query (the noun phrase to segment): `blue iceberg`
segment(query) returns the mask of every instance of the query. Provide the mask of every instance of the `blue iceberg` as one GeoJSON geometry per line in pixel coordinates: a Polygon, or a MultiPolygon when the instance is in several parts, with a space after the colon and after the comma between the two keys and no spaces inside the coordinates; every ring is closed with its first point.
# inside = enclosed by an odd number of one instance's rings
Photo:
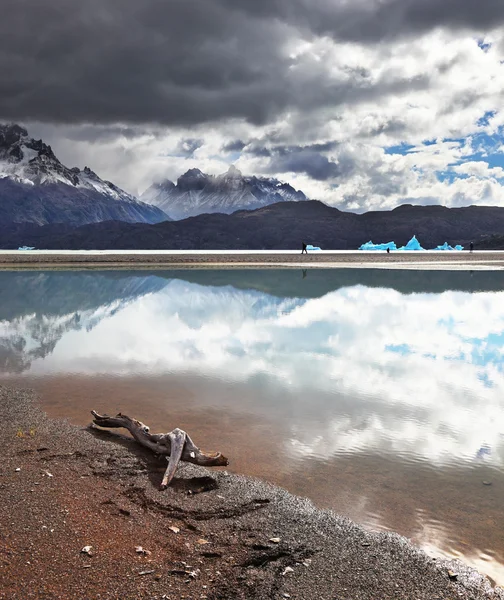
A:
{"type": "Polygon", "coordinates": [[[393,250],[397,250],[397,248],[395,242],[391,242],[379,244],[375,244],[371,241],[368,242],[363,244],[359,247],[359,250],[388,250],[386,249],[393,250]]]}
{"type": "Polygon", "coordinates": [[[446,241],[443,245],[438,246],[433,250],[452,251],[461,251],[463,250],[463,246],[459,245],[455,245],[454,247],[450,246],[446,241]]]}
{"type": "MultiPolygon", "coordinates": [[[[371,241],[363,244],[358,249],[367,251],[372,250],[386,250],[413,251],[426,251],[420,244],[415,235],[413,236],[406,245],[399,248],[397,248],[395,242],[391,242],[379,244],[375,244],[371,241]]],[[[433,250],[462,251],[464,246],[459,245],[451,246],[446,242],[442,245],[438,246],[433,250]]]]}
{"type": "Polygon", "coordinates": [[[425,250],[420,244],[417,239],[415,235],[413,235],[413,236],[405,246],[399,248],[399,250],[410,251],[421,251],[425,250]]]}
{"type": "Polygon", "coordinates": [[[19,249],[17,250],[23,250],[21,251],[29,250],[33,250],[36,248],[34,247],[22,246],[17,248],[19,249]]]}
{"type": "Polygon", "coordinates": [[[320,247],[316,247],[309,244],[308,244],[306,248],[308,250],[321,250],[321,248],[320,247]]]}

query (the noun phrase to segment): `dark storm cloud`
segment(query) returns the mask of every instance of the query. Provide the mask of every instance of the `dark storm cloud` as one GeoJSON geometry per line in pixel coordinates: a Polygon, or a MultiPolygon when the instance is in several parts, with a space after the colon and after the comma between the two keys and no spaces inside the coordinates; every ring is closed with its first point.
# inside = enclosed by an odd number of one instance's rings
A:
{"type": "MultiPolygon", "coordinates": [[[[441,115],[450,114],[458,112],[467,108],[477,103],[481,99],[485,97],[484,90],[470,90],[460,93],[447,104],[439,110],[441,115]]],[[[504,100],[504,94],[501,90],[500,95],[504,100]]]]}
{"type": "Polygon", "coordinates": [[[203,145],[204,141],[203,139],[189,138],[185,138],[187,139],[182,139],[179,143],[177,147],[177,152],[182,155],[186,157],[192,157],[195,151],[203,145]]]}
{"type": "MultiPolygon", "coordinates": [[[[160,134],[157,131],[147,130],[141,127],[133,127],[112,125],[105,126],[81,125],[77,127],[69,127],[65,129],[64,134],[66,139],[81,142],[111,142],[121,138],[125,138],[129,140],[135,139],[141,136],[146,135],[156,137],[160,134]]],[[[54,133],[54,128],[51,126],[45,126],[46,133],[41,137],[48,137],[54,133]]],[[[29,127],[29,131],[33,130],[29,127]]]]}
{"type": "Polygon", "coordinates": [[[221,150],[225,153],[236,152],[241,152],[247,144],[244,142],[240,140],[234,140],[222,146],[221,150]]]}
{"type": "Polygon", "coordinates": [[[373,137],[377,136],[381,134],[390,135],[394,135],[401,134],[406,131],[407,127],[406,123],[402,120],[397,118],[392,118],[380,123],[370,125],[368,128],[363,128],[360,133],[360,137],[373,137]]]}
{"type": "Polygon", "coordinates": [[[328,35],[336,39],[368,43],[423,33],[439,27],[455,30],[465,29],[475,31],[486,31],[504,24],[504,3],[500,0],[399,0],[354,0],[347,2],[331,0],[221,0],[226,4],[245,13],[263,17],[277,18],[307,29],[318,34],[328,35]]]}
{"type": "Polygon", "coordinates": [[[252,143],[246,147],[245,152],[250,155],[256,157],[272,157],[272,152],[269,148],[262,145],[263,144],[258,144],[252,143]]]}
{"type": "Polygon", "coordinates": [[[240,142],[243,144],[242,149],[245,153],[257,157],[270,157],[274,156],[281,157],[294,153],[312,153],[328,152],[334,150],[339,144],[335,141],[331,141],[320,143],[315,143],[307,145],[279,145],[269,144],[267,139],[261,140],[253,140],[246,143],[240,142]]]}
{"type": "Polygon", "coordinates": [[[281,74],[287,67],[287,58],[279,56],[279,46],[285,38],[284,28],[276,23],[255,23],[253,19],[227,9],[215,0],[143,0],[88,0],[84,3],[70,0],[3,0],[0,23],[0,118],[41,121],[106,123],[110,122],[188,124],[232,117],[244,117],[255,122],[264,122],[281,106],[285,106],[288,90],[278,93],[281,74]]]}
{"type": "MultiPolygon", "coordinates": [[[[315,180],[322,181],[339,178],[344,178],[350,175],[354,169],[354,162],[351,157],[343,155],[338,158],[337,162],[321,153],[333,150],[338,146],[337,142],[328,142],[303,146],[279,146],[272,148],[251,145],[250,153],[255,156],[270,157],[266,170],[271,173],[285,173],[289,172],[304,173],[315,180]]],[[[244,151],[249,152],[249,146],[244,151]]]]}
{"type": "Polygon", "coordinates": [[[331,161],[325,156],[315,152],[303,151],[274,157],[271,161],[269,167],[270,172],[275,173],[283,173],[287,172],[304,173],[316,180],[323,181],[339,177],[342,173],[339,165],[331,161]]]}
{"type": "Polygon", "coordinates": [[[429,87],[429,78],[404,79],[387,72],[374,80],[365,69],[356,68],[347,72],[344,81],[335,82],[328,78],[324,67],[298,63],[285,52],[285,43],[301,36],[324,34],[337,39],[370,42],[418,33],[437,27],[485,29],[503,22],[504,4],[501,0],[375,0],[344,2],[336,0],[118,0],[2,0],[0,24],[0,119],[70,123],[107,124],[111,123],[189,125],[237,117],[262,125],[288,109],[311,110],[351,102],[360,102],[391,94],[429,87]]]}

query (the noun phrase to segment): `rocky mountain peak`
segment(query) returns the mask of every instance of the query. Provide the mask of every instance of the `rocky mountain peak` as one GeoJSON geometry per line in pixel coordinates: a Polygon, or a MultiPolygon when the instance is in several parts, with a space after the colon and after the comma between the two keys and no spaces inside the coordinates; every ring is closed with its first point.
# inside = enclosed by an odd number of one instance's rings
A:
{"type": "Polygon", "coordinates": [[[177,179],[177,187],[181,190],[200,190],[204,188],[208,180],[208,176],[201,171],[200,169],[196,168],[192,168],[185,173],[177,179]]]}
{"type": "Polygon", "coordinates": [[[7,160],[10,162],[17,162],[23,159],[23,154],[21,146],[28,138],[27,130],[16,124],[0,124],[0,159],[7,160]]]}
{"type": "Polygon", "coordinates": [[[231,213],[238,210],[251,210],[277,202],[306,200],[305,194],[275,179],[251,176],[244,176],[235,165],[230,165],[226,172],[216,176],[208,175],[197,168],[191,169],[178,178],[176,186],[168,180],[151,186],[141,196],[141,200],[152,204],[164,210],[171,218],[180,219],[204,213],[231,213]]]}
{"type": "Polygon", "coordinates": [[[0,124],[0,147],[7,148],[12,146],[18,143],[23,139],[28,137],[28,133],[26,129],[16,124],[0,124]]]}
{"type": "Polygon", "coordinates": [[[0,159],[6,160],[10,162],[20,162],[24,160],[26,163],[33,161],[33,159],[38,158],[43,162],[48,160],[59,163],[50,145],[45,144],[42,140],[36,140],[29,137],[28,132],[25,128],[17,124],[0,124],[0,159]]]}
{"type": "Polygon", "coordinates": [[[227,178],[234,178],[232,179],[238,178],[242,178],[243,176],[241,171],[234,165],[230,165],[227,172],[223,175],[227,178]]]}
{"type": "Polygon", "coordinates": [[[50,146],[42,141],[31,138],[25,128],[16,124],[0,124],[0,222],[32,222],[41,224],[70,221],[76,225],[104,220],[118,220],[146,222],[160,222],[168,217],[159,209],[142,203],[128,193],[109,182],[102,179],[87,166],[82,172],[79,168],[68,168],[58,160],[50,146]]]}
{"type": "Polygon", "coordinates": [[[87,166],[85,166],[83,170],[83,172],[87,177],[98,180],[99,179],[100,179],[98,175],[91,169],[87,166]]]}
{"type": "Polygon", "coordinates": [[[159,182],[155,183],[152,187],[158,190],[164,191],[168,191],[172,190],[176,187],[174,183],[170,180],[166,179],[159,182]]]}
{"type": "Polygon", "coordinates": [[[240,170],[233,165],[231,165],[226,172],[214,178],[213,187],[224,192],[230,192],[242,190],[247,186],[247,180],[243,176],[240,170]]]}
{"type": "Polygon", "coordinates": [[[202,179],[202,178],[206,179],[207,175],[203,173],[200,169],[196,168],[192,168],[187,171],[182,175],[179,177],[177,181],[184,180],[191,180],[202,179]]]}

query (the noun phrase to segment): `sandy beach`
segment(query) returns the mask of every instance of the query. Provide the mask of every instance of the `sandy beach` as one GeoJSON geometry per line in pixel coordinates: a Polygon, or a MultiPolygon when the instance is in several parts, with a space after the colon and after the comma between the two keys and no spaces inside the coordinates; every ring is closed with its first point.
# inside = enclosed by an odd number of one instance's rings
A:
{"type": "Polygon", "coordinates": [[[166,464],[128,438],[94,429],[76,427],[63,420],[51,420],[40,410],[35,395],[30,391],[0,387],[0,428],[5,451],[0,471],[0,599],[112,598],[117,599],[253,599],[342,600],[387,599],[408,600],[487,599],[504,598],[504,591],[458,561],[434,560],[395,534],[371,533],[332,512],[316,509],[310,502],[255,479],[232,475],[221,469],[208,470],[188,464],[179,470],[173,486],[162,493],[158,488],[166,464]]]}
{"type": "Polygon", "coordinates": [[[391,252],[325,251],[302,255],[297,251],[123,251],[36,251],[0,251],[0,269],[21,268],[140,268],[144,267],[153,268],[231,268],[235,267],[268,268],[272,267],[293,268],[370,268],[391,268],[460,269],[484,269],[491,270],[504,268],[504,252],[497,251],[453,252],[432,251],[420,252],[391,252]]]}

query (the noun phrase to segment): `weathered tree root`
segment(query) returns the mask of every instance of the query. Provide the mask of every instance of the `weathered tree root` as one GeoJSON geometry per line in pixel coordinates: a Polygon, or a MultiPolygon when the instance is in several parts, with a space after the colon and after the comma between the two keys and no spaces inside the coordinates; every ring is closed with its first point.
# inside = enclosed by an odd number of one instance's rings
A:
{"type": "Polygon", "coordinates": [[[158,454],[167,455],[168,465],[161,484],[161,490],[166,489],[174,477],[178,465],[181,460],[202,466],[228,466],[229,460],[219,452],[204,452],[197,447],[186,432],[177,428],[167,434],[151,434],[148,426],[138,421],[120,413],[114,417],[99,414],[93,410],[91,412],[94,418],[93,423],[101,427],[114,428],[124,427],[129,430],[137,442],[158,454]]]}

